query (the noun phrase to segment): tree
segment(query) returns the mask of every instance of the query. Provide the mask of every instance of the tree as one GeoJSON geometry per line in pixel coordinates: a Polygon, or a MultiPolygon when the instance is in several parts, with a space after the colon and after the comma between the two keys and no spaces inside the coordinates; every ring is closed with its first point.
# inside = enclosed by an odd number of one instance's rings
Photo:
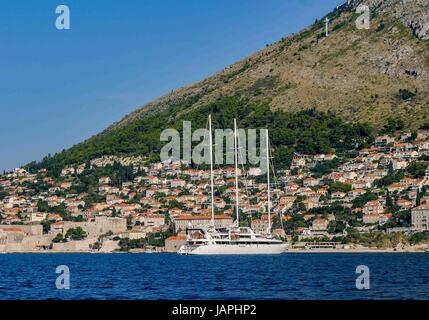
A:
{"type": "Polygon", "coordinates": [[[284,225],[285,231],[290,232],[292,232],[299,228],[307,227],[307,225],[304,219],[303,215],[299,214],[293,214],[290,219],[284,222],[284,225]]]}
{"type": "Polygon", "coordinates": [[[82,240],[86,238],[87,237],[87,233],[80,227],[76,227],[78,228],[72,228],[68,230],[67,231],[65,237],[65,238],[69,238],[72,240],[82,240]]]}
{"type": "Polygon", "coordinates": [[[281,229],[282,227],[282,223],[279,216],[277,215],[276,214],[273,218],[272,225],[272,229],[281,229]]]}
{"type": "Polygon", "coordinates": [[[408,100],[412,100],[416,95],[416,93],[409,91],[411,90],[405,89],[400,89],[398,95],[398,97],[402,100],[406,101],[408,100]]]}
{"type": "Polygon", "coordinates": [[[57,243],[64,241],[64,239],[63,234],[59,233],[54,237],[54,239],[52,241],[52,242],[57,243]]]}
{"type": "Polygon", "coordinates": [[[413,233],[409,238],[409,243],[413,245],[418,244],[424,241],[428,240],[428,236],[427,233],[421,232],[415,232],[417,233],[413,233]]]}
{"type": "Polygon", "coordinates": [[[397,213],[400,209],[399,207],[391,196],[389,191],[387,191],[386,198],[386,206],[391,213],[397,213]]]}
{"type": "Polygon", "coordinates": [[[342,192],[346,193],[350,191],[352,189],[350,184],[347,184],[338,181],[331,183],[331,184],[329,188],[329,192],[331,193],[338,192],[342,192]]]}
{"type": "Polygon", "coordinates": [[[292,208],[297,212],[302,212],[306,210],[305,206],[303,202],[306,198],[307,197],[303,196],[299,195],[300,196],[297,196],[293,204],[292,208]]]}
{"type": "Polygon", "coordinates": [[[406,169],[406,172],[412,176],[414,178],[420,178],[425,176],[425,173],[428,166],[428,163],[424,162],[418,162],[414,161],[408,165],[406,169]]]}
{"type": "Polygon", "coordinates": [[[379,197],[375,194],[370,192],[368,192],[364,194],[359,196],[353,200],[353,208],[359,208],[363,207],[366,203],[370,201],[377,200],[378,198],[379,197]]]}
{"type": "Polygon", "coordinates": [[[389,162],[388,171],[388,176],[394,175],[394,173],[393,162],[391,162],[393,161],[389,162]]]}
{"type": "Polygon", "coordinates": [[[341,164],[341,162],[337,157],[336,159],[329,161],[323,161],[316,164],[311,170],[314,174],[315,177],[321,177],[332,172],[335,169],[341,164]]]}
{"type": "Polygon", "coordinates": [[[41,223],[43,227],[43,233],[45,233],[45,234],[49,232],[50,231],[50,227],[52,223],[52,221],[47,220],[43,220],[41,223]]]}
{"type": "Polygon", "coordinates": [[[7,197],[8,196],[10,195],[5,191],[4,191],[3,187],[0,187],[0,201],[7,197]]]}
{"type": "Polygon", "coordinates": [[[398,118],[389,117],[386,122],[381,131],[381,133],[385,134],[388,133],[394,133],[395,131],[402,130],[404,127],[405,126],[403,120],[398,118]]]}
{"type": "Polygon", "coordinates": [[[136,239],[122,238],[120,240],[118,245],[120,246],[120,251],[129,251],[130,249],[143,248],[146,246],[147,242],[145,238],[136,239]]]}
{"type": "Polygon", "coordinates": [[[99,241],[97,241],[92,245],[90,245],[91,249],[99,251],[102,247],[102,242],[98,240],[99,241]]]}
{"type": "Polygon", "coordinates": [[[133,218],[131,214],[129,215],[128,215],[126,219],[127,225],[127,229],[130,230],[132,228],[133,224],[133,218]]]}
{"type": "Polygon", "coordinates": [[[421,204],[421,199],[423,195],[420,191],[421,190],[417,190],[416,201],[416,206],[420,206],[421,204]]]}
{"type": "Polygon", "coordinates": [[[328,233],[332,234],[336,233],[336,222],[334,221],[330,221],[328,225],[328,233]]]}
{"type": "Polygon", "coordinates": [[[382,179],[379,179],[375,181],[375,186],[380,187],[388,186],[389,185],[393,183],[399,182],[404,176],[404,172],[401,170],[398,171],[383,177],[382,179]]]}
{"type": "Polygon", "coordinates": [[[411,135],[407,140],[408,142],[412,142],[416,140],[418,135],[417,131],[413,130],[415,131],[412,131],[411,135]]]}

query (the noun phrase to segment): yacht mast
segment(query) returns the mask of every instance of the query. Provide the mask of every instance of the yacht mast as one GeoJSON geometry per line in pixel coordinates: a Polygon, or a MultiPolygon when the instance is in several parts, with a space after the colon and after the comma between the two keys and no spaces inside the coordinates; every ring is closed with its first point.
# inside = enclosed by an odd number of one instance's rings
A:
{"type": "Polygon", "coordinates": [[[212,134],[212,130],[211,115],[209,115],[209,132],[210,156],[210,172],[211,192],[211,216],[212,214],[211,220],[212,226],[215,227],[214,210],[214,188],[213,169],[213,147],[212,134]]]}
{"type": "Polygon", "coordinates": [[[236,206],[236,223],[238,228],[240,226],[239,221],[239,198],[238,179],[238,146],[237,127],[237,123],[235,118],[234,121],[234,148],[235,168],[235,186],[236,206]]]}
{"type": "Polygon", "coordinates": [[[271,234],[271,203],[270,184],[270,168],[269,163],[270,165],[269,150],[269,143],[268,128],[266,131],[266,155],[267,175],[267,197],[268,202],[267,206],[268,216],[268,234],[271,234]]]}

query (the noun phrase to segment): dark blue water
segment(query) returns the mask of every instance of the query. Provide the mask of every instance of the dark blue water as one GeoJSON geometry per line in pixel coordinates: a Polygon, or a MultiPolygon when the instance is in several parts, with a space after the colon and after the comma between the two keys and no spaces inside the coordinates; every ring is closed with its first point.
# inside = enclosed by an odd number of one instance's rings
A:
{"type": "Polygon", "coordinates": [[[429,299],[429,254],[318,254],[289,254],[272,256],[181,256],[174,254],[9,254],[0,255],[0,299],[429,299]],[[355,270],[358,265],[367,265],[370,270],[370,290],[357,290],[355,285],[356,277],[355,270]],[[56,290],[55,281],[58,275],[55,271],[58,265],[67,265],[70,270],[70,290],[56,290]]]}

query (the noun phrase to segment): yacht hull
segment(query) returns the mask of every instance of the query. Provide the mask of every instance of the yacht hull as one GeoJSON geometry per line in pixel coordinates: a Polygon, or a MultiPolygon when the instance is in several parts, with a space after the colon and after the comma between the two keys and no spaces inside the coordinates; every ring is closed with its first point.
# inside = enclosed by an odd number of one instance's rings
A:
{"type": "Polygon", "coordinates": [[[279,254],[283,253],[287,251],[287,243],[282,243],[280,244],[248,244],[238,245],[216,244],[212,244],[197,246],[191,246],[185,245],[181,247],[178,253],[184,255],[260,255],[279,254]]]}

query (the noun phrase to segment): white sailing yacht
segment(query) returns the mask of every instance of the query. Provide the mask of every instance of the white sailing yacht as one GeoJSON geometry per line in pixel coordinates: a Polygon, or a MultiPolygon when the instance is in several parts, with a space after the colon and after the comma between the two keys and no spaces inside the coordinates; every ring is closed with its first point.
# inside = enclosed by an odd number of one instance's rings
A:
{"type": "Polygon", "coordinates": [[[265,235],[258,234],[248,227],[240,227],[239,222],[239,200],[238,177],[238,148],[237,125],[234,118],[234,147],[235,177],[236,219],[233,227],[220,229],[215,229],[214,208],[214,192],[213,169],[213,149],[212,134],[211,117],[209,114],[209,129],[210,135],[209,139],[210,147],[210,171],[211,193],[211,210],[212,218],[210,227],[196,227],[190,226],[186,229],[187,237],[186,243],[179,249],[178,253],[184,255],[228,255],[259,254],[279,254],[287,251],[287,244],[277,239],[272,238],[271,233],[271,204],[270,185],[268,131],[266,137],[267,154],[266,155],[267,166],[268,200],[268,227],[265,235]]]}

